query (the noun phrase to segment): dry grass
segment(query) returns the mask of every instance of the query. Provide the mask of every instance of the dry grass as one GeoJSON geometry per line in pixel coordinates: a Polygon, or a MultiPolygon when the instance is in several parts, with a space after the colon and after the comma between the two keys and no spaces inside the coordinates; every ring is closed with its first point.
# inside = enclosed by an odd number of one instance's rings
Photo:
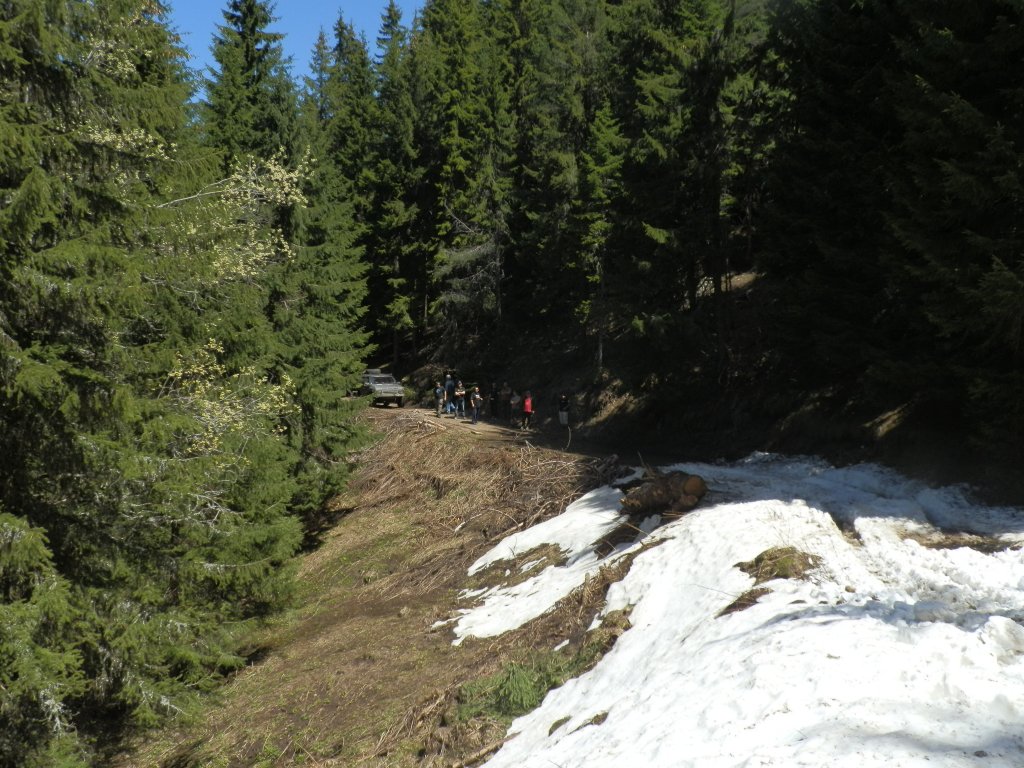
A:
{"type": "Polygon", "coordinates": [[[760,597],[769,594],[770,590],[763,587],[757,587],[743,593],[734,601],[720,611],[717,615],[719,617],[744,610],[751,607],[756,604],[760,597]]]}
{"type": "Polygon", "coordinates": [[[550,566],[557,566],[565,563],[566,557],[564,550],[556,545],[548,543],[540,545],[518,555],[514,558],[499,560],[476,572],[465,583],[465,589],[476,590],[498,586],[512,586],[527,581],[550,566]]]}
{"type": "Polygon", "coordinates": [[[932,549],[946,549],[969,548],[982,553],[990,554],[999,552],[1024,548],[1024,543],[1017,541],[1009,541],[991,536],[985,536],[962,532],[946,532],[936,531],[927,533],[915,532],[904,532],[904,538],[915,540],[923,546],[932,549]]]}
{"type": "Polygon", "coordinates": [[[821,561],[820,557],[796,549],[792,547],[775,547],[761,553],[754,560],[738,563],[737,567],[755,579],[755,585],[776,579],[804,579],[809,572],[820,565],[821,561]]]}
{"type": "Polygon", "coordinates": [[[755,587],[742,594],[734,601],[719,612],[718,617],[746,609],[756,604],[759,599],[770,591],[768,588],[755,586],[776,579],[806,579],[809,573],[820,565],[821,559],[817,556],[789,547],[775,547],[761,553],[753,560],[739,563],[735,566],[754,578],[755,587]]]}
{"type": "MultiPolygon", "coordinates": [[[[608,588],[624,577],[637,553],[605,567],[558,603],[548,612],[522,627],[498,638],[480,640],[468,639],[464,645],[468,652],[481,658],[481,663],[463,683],[497,675],[510,664],[530,665],[535,660],[555,655],[554,648],[560,647],[558,653],[576,676],[591,668],[630,626],[627,612],[617,611],[605,615],[598,629],[587,631],[604,604],[608,588]]],[[[467,719],[458,714],[463,685],[454,685],[414,706],[381,741],[381,754],[392,755],[404,742],[423,745],[415,764],[429,768],[464,768],[490,755],[503,744],[508,720],[484,713],[467,719]]]]}
{"type": "Polygon", "coordinates": [[[423,411],[370,409],[367,414],[383,437],[358,458],[360,467],[347,493],[331,505],[347,513],[323,535],[321,547],[303,557],[300,568],[303,602],[291,616],[246,641],[248,646],[261,649],[261,660],[236,676],[196,723],[152,735],[115,763],[118,768],[274,767],[295,765],[403,768],[471,764],[503,738],[504,726],[496,722],[453,723],[453,700],[463,683],[495,672],[510,658],[567,638],[578,644],[614,641],[615,629],[608,629],[603,639],[585,632],[612,579],[620,578],[626,563],[589,581],[547,615],[498,639],[452,645],[450,630],[434,626],[453,613],[469,567],[498,538],[556,514],[582,493],[606,479],[607,463],[538,448],[428,416],[423,411]]]}

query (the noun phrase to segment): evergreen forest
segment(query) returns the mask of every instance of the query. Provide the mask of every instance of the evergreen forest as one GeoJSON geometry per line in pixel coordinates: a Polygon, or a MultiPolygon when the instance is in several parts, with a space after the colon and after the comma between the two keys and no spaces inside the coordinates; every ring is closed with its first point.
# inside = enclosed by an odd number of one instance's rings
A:
{"type": "Polygon", "coordinates": [[[580,395],[617,388],[640,394],[652,414],[678,424],[696,409],[710,432],[781,421],[807,402],[934,421],[958,436],[967,452],[1012,466],[1024,453],[1024,5],[1006,0],[428,0],[413,20],[389,3],[374,41],[366,41],[342,16],[324,19],[308,76],[294,80],[269,0],[228,0],[210,43],[216,66],[195,72],[160,0],[3,0],[0,16],[0,768],[68,768],[95,765],[117,735],[166,723],[244,664],[245,630],[290,604],[295,555],[313,539],[324,503],[345,485],[350,455],[369,440],[356,419],[365,402],[345,396],[369,363],[403,376],[454,368],[482,381],[527,375],[541,384],[568,370],[580,395]]]}

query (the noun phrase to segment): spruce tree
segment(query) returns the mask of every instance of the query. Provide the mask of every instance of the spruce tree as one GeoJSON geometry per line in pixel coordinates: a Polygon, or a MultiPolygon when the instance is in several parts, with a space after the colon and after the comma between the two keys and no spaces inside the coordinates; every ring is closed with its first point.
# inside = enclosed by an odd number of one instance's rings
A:
{"type": "Polygon", "coordinates": [[[505,43],[513,50],[512,69],[514,76],[513,107],[517,120],[513,205],[514,252],[509,271],[513,302],[528,316],[544,315],[550,327],[575,328],[571,313],[588,292],[580,255],[587,248],[580,243],[581,232],[573,227],[573,213],[584,193],[581,187],[583,174],[581,156],[597,109],[602,100],[604,20],[601,4],[585,0],[559,0],[555,2],[526,1],[509,4],[516,36],[505,43]]]}
{"type": "Polygon", "coordinates": [[[613,260],[616,233],[619,229],[616,208],[622,193],[622,169],[626,148],[626,143],[614,118],[610,104],[606,102],[598,111],[592,124],[587,144],[581,156],[582,164],[581,198],[576,213],[579,227],[582,231],[579,258],[580,268],[586,282],[586,289],[575,311],[576,317],[594,343],[594,361],[598,374],[605,368],[605,341],[609,334],[621,331],[628,316],[623,316],[621,300],[616,296],[616,289],[622,287],[614,270],[613,260]]]}
{"type": "Polygon", "coordinates": [[[424,276],[415,263],[415,248],[412,242],[412,227],[417,214],[413,192],[418,187],[421,170],[417,164],[414,137],[415,117],[409,66],[408,30],[402,23],[401,13],[394,0],[390,1],[383,15],[377,42],[379,57],[375,64],[377,102],[376,121],[371,141],[372,170],[369,177],[372,210],[368,217],[371,224],[367,239],[367,254],[371,270],[369,285],[375,339],[382,350],[390,349],[390,360],[396,371],[402,360],[417,355],[417,296],[425,296],[425,288],[420,282],[424,276]]]}
{"type": "MultiPolygon", "coordinates": [[[[0,290],[3,337],[0,416],[5,468],[0,485],[0,503],[28,527],[5,521],[6,559],[29,553],[36,563],[15,562],[9,574],[33,570],[54,586],[52,607],[65,604],[45,636],[20,626],[51,659],[30,684],[41,686],[46,713],[19,709],[27,700],[5,701],[3,708],[16,730],[5,733],[4,749],[21,765],[59,765],[54,752],[81,712],[144,719],[185,690],[182,678],[168,679],[165,663],[190,645],[198,633],[195,625],[173,639],[164,630],[178,611],[165,603],[166,575],[156,570],[161,553],[139,523],[157,484],[138,438],[150,425],[149,393],[137,375],[150,353],[131,338],[145,311],[144,215],[185,121],[186,74],[156,5],[126,1],[98,8],[31,3],[7,5],[3,13],[4,36],[3,90],[17,97],[4,103],[3,195],[10,203],[0,217],[0,234],[6,247],[0,290]]],[[[29,593],[8,590],[3,607],[30,622],[44,616],[29,593]]],[[[20,661],[5,656],[1,663],[28,664],[32,652],[25,648],[20,661]]]]}
{"type": "Polygon", "coordinates": [[[731,77],[724,85],[722,96],[722,110],[729,151],[723,174],[723,213],[727,230],[722,265],[726,275],[750,270],[754,265],[759,233],[761,208],[766,196],[765,178],[774,138],[770,116],[780,113],[779,103],[785,99],[784,92],[770,86],[763,70],[770,66],[766,55],[767,13],[765,0],[736,3],[734,14],[735,31],[724,43],[723,56],[731,68],[731,77]]]}
{"type": "Polygon", "coordinates": [[[264,207],[294,205],[294,175],[279,165],[246,164],[227,177],[193,140],[188,110],[189,78],[158,5],[127,0],[98,8],[29,3],[4,10],[3,89],[17,96],[0,109],[5,146],[0,167],[4,197],[12,202],[0,215],[0,233],[8,250],[0,275],[0,439],[6,470],[0,477],[0,504],[20,521],[4,520],[4,571],[7,588],[1,609],[25,622],[18,630],[40,645],[0,659],[0,675],[9,675],[9,662],[36,676],[8,689],[20,697],[34,685],[46,691],[33,710],[24,699],[4,701],[5,737],[17,765],[71,765],[85,754],[91,725],[146,724],[179,712],[189,698],[239,662],[222,627],[281,606],[291,587],[286,566],[301,537],[300,525],[285,512],[294,491],[290,460],[280,432],[293,401],[287,381],[270,381],[238,338],[261,336],[250,325],[267,303],[255,280],[280,250],[263,223],[264,207]],[[46,606],[21,586],[22,573],[53,587],[46,606]],[[31,623],[45,622],[45,637],[31,623]]]}
{"type": "Polygon", "coordinates": [[[718,62],[723,25],[727,22],[722,9],[713,1],[661,3],[645,0],[616,7],[610,26],[616,61],[613,103],[631,147],[623,172],[631,211],[626,222],[637,242],[631,283],[645,291],[645,300],[630,303],[640,308],[635,317],[635,330],[662,346],[675,343],[679,318],[696,308],[699,284],[706,275],[716,278],[719,272],[721,183],[724,144],[719,100],[725,74],[718,62]]]}
{"type": "Polygon", "coordinates": [[[759,263],[779,289],[775,323],[776,343],[803,386],[835,378],[850,380],[875,364],[878,353],[905,338],[906,319],[902,302],[891,290],[882,256],[893,248],[886,228],[888,147],[900,144],[901,131],[884,96],[886,80],[896,65],[895,37],[899,35],[900,18],[887,2],[774,3],[768,37],[771,85],[786,95],[771,123],[776,142],[767,184],[769,199],[762,222],[764,249],[759,263]]]}
{"type": "Polygon", "coordinates": [[[205,78],[206,96],[203,125],[209,145],[223,151],[225,171],[249,154],[266,160],[283,151],[287,160],[291,159],[295,131],[296,98],[281,45],[283,36],[268,30],[274,20],[273,3],[266,0],[231,0],[223,13],[225,23],[219,27],[211,49],[217,68],[205,78]]]}
{"type": "Polygon", "coordinates": [[[43,530],[28,525],[24,519],[0,511],[0,626],[5,627],[0,642],[0,766],[58,766],[85,765],[74,758],[74,738],[68,736],[74,724],[66,700],[82,695],[87,684],[81,668],[81,659],[75,647],[75,618],[78,613],[73,603],[69,583],[56,572],[43,530]]]}
{"type": "Polygon", "coordinates": [[[351,184],[358,220],[365,227],[368,207],[367,193],[368,155],[371,145],[371,130],[376,121],[377,105],[375,99],[376,82],[365,40],[357,34],[351,24],[340,17],[335,26],[335,38],[331,69],[326,82],[331,111],[328,127],[333,160],[351,184]]]}
{"type": "Polygon", "coordinates": [[[414,230],[417,254],[430,281],[430,293],[423,296],[424,306],[428,307],[434,354],[452,361],[483,333],[496,316],[500,276],[502,217],[500,191],[488,182],[483,158],[501,156],[501,146],[488,146],[502,122],[483,85],[487,66],[479,3],[432,0],[422,10],[422,31],[416,42],[413,66],[418,120],[416,142],[423,174],[414,202],[419,210],[414,230]]]}
{"type": "Polygon", "coordinates": [[[360,435],[354,421],[356,402],[345,396],[355,386],[367,349],[367,335],[361,328],[366,288],[358,238],[356,185],[350,177],[359,150],[347,143],[354,139],[347,128],[359,119],[345,99],[340,97],[339,81],[345,80],[342,44],[332,50],[321,32],[312,59],[312,74],[307,80],[302,103],[300,134],[303,151],[310,157],[311,168],[304,185],[307,204],[299,210],[297,235],[300,243],[285,269],[285,280],[275,316],[286,353],[283,359],[286,372],[295,385],[298,409],[291,420],[289,439],[302,456],[298,469],[298,495],[291,506],[311,523],[325,500],[339,489],[346,475],[340,457],[354,446],[360,435]]]}

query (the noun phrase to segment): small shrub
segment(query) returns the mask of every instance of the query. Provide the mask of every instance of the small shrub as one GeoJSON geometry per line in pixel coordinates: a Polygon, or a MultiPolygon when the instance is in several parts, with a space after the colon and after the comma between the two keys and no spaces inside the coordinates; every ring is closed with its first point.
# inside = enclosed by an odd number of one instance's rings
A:
{"type": "Polygon", "coordinates": [[[530,711],[540,703],[549,686],[545,668],[530,668],[514,663],[506,667],[497,688],[496,699],[499,711],[503,714],[514,716],[530,711]]]}

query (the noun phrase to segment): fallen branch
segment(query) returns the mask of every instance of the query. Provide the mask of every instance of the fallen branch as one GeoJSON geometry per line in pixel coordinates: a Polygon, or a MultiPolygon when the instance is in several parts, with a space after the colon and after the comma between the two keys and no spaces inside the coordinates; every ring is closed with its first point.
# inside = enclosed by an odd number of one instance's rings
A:
{"type": "Polygon", "coordinates": [[[500,740],[492,743],[474,753],[463,760],[452,764],[451,768],[465,768],[498,750],[504,743],[508,741],[511,736],[506,736],[500,740]]]}

